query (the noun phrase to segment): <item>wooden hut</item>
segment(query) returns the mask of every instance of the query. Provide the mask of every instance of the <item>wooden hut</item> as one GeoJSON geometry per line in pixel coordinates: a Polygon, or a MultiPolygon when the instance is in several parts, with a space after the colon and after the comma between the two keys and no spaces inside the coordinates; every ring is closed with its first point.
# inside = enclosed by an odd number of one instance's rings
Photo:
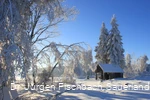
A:
{"type": "Polygon", "coordinates": [[[97,63],[95,72],[96,74],[96,80],[99,78],[103,80],[106,80],[116,78],[123,78],[123,69],[117,65],[113,64],[98,64],[97,63]]]}

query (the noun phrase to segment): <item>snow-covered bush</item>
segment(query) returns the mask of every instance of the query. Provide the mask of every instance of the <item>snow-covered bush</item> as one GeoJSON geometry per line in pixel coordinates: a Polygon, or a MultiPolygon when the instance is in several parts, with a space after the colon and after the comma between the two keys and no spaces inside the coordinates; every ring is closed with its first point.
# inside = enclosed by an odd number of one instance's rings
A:
{"type": "Polygon", "coordinates": [[[131,55],[129,54],[127,54],[126,57],[126,67],[124,69],[124,76],[127,77],[134,77],[140,75],[141,75],[146,72],[146,69],[148,65],[146,62],[148,59],[146,55],[142,56],[137,59],[131,59],[131,55]]]}

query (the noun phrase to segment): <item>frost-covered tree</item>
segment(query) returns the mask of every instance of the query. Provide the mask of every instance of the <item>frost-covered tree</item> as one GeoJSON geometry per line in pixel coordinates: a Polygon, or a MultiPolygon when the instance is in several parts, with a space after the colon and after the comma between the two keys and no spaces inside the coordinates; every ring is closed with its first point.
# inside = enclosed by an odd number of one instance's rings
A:
{"type": "MultiPolygon", "coordinates": [[[[14,77],[14,73],[16,69],[16,68],[20,70],[22,72],[22,76],[26,77],[27,74],[30,67],[33,71],[33,76],[35,76],[36,69],[36,64],[33,64],[38,61],[38,55],[40,55],[41,51],[45,50],[45,48],[49,47],[50,42],[47,43],[49,44],[42,45],[41,42],[45,41],[49,41],[48,39],[55,36],[56,31],[55,33],[53,26],[54,27],[57,25],[61,22],[73,17],[76,12],[73,6],[73,8],[68,8],[62,4],[64,2],[61,0],[11,0],[4,0],[0,1],[0,14],[1,12],[0,19],[0,42],[2,43],[1,48],[2,48],[1,53],[2,51],[1,58],[1,62],[2,66],[1,67],[6,74],[7,78],[8,77],[7,72],[10,71],[9,73],[13,73],[8,76],[13,77],[14,77]],[[39,52],[35,52],[34,50],[35,46],[39,45],[40,44],[41,44],[38,49],[40,50],[39,52]],[[12,66],[17,65],[18,67],[14,67],[12,66]],[[14,55],[12,56],[9,55],[14,55]]],[[[4,77],[4,74],[0,76],[4,77]]],[[[6,82],[9,79],[5,79],[6,82]]]]}
{"type": "Polygon", "coordinates": [[[128,54],[127,53],[125,60],[126,58],[126,67],[124,69],[125,77],[133,77],[143,74],[143,72],[145,72],[148,65],[147,63],[148,59],[149,58],[145,55],[138,58],[132,59],[130,58],[134,58],[130,56],[132,55],[128,54]]]}
{"type": "Polygon", "coordinates": [[[118,24],[116,23],[117,21],[115,15],[114,15],[111,20],[112,30],[111,28],[110,33],[108,37],[107,46],[107,54],[109,55],[108,58],[109,63],[113,64],[117,64],[120,65],[121,68],[124,68],[125,67],[124,56],[124,50],[122,44],[123,44],[122,41],[122,35],[121,37],[120,32],[118,28],[118,24]]]}
{"type": "MultiPolygon", "coordinates": [[[[84,51],[85,52],[90,50],[85,50],[87,49],[81,46],[86,45],[83,43],[75,43],[70,45],[66,45],[58,44],[54,42],[52,42],[50,46],[43,51],[41,52],[41,56],[39,56],[39,59],[43,59],[44,60],[40,63],[44,63],[46,66],[47,70],[42,73],[42,76],[40,73],[39,77],[39,81],[36,83],[40,84],[44,82],[44,84],[48,81],[50,80],[46,80],[49,79],[52,75],[56,67],[57,67],[61,72],[63,68],[63,81],[66,82],[74,82],[73,76],[74,77],[78,74],[84,75],[82,73],[82,72],[84,68],[88,68],[88,66],[87,67],[83,66],[83,62],[85,58],[83,59],[81,58],[84,51]],[[44,73],[48,73],[47,76],[47,78],[48,79],[42,78],[44,74],[44,73]],[[50,64],[51,68],[47,68],[50,64]],[[52,54],[50,55],[49,56],[49,51],[52,54]],[[43,81],[40,79],[42,79],[46,79],[43,81]],[[53,56],[55,57],[52,57],[53,56]]],[[[91,59],[90,56],[88,56],[89,55],[92,53],[90,51],[89,54],[87,54],[87,56],[83,56],[86,57],[90,57],[85,60],[87,61],[87,59],[91,59]]],[[[90,64],[88,61],[87,64],[88,64],[90,64]]]]}
{"type": "Polygon", "coordinates": [[[74,73],[76,77],[80,77],[84,75],[84,71],[82,65],[78,56],[77,55],[73,63],[74,69],[74,73]]]}
{"type": "Polygon", "coordinates": [[[132,59],[130,54],[127,54],[125,58],[126,67],[131,67],[131,59],[132,59]]]}
{"type": "Polygon", "coordinates": [[[131,64],[132,68],[132,72],[134,75],[135,76],[142,74],[144,74],[142,73],[146,71],[146,68],[148,64],[147,65],[148,58],[145,54],[144,56],[142,56],[138,58],[131,64]]]}
{"type": "Polygon", "coordinates": [[[65,64],[64,69],[63,77],[62,81],[66,83],[69,83],[74,84],[75,82],[74,78],[76,74],[74,70],[75,70],[75,68],[79,67],[74,64],[76,64],[74,60],[72,59],[70,60],[69,61],[69,62],[65,64]]]}
{"type": "Polygon", "coordinates": [[[133,77],[134,76],[133,73],[134,75],[133,68],[133,67],[131,63],[133,63],[131,61],[132,59],[130,54],[127,54],[125,58],[125,62],[126,66],[124,69],[125,74],[124,72],[125,77],[133,77]]]}
{"type": "Polygon", "coordinates": [[[146,64],[147,60],[148,62],[148,57],[145,55],[141,57],[140,60],[140,68],[142,70],[140,70],[142,74],[145,70],[146,71],[147,62],[146,64]]]}
{"type": "Polygon", "coordinates": [[[90,70],[90,66],[91,66],[93,60],[92,55],[92,50],[91,49],[84,52],[80,55],[82,55],[81,62],[82,60],[82,68],[85,72],[87,77],[89,77],[88,72],[90,70]]]}
{"type": "Polygon", "coordinates": [[[29,11],[27,9],[28,3],[25,1],[23,4],[25,5],[22,5],[22,1],[6,0],[2,0],[4,1],[0,1],[0,14],[1,12],[0,19],[0,33],[1,51],[1,55],[0,55],[1,60],[0,64],[1,63],[2,74],[0,75],[2,78],[2,82],[3,80],[6,84],[8,81],[8,86],[10,82],[15,80],[15,70],[23,68],[22,67],[21,51],[17,44],[15,40],[17,38],[15,37],[18,33],[19,34],[23,33],[22,26],[21,24],[22,20],[25,20],[23,16],[25,13],[25,11],[29,11]]]}
{"type": "Polygon", "coordinates": [[[106,28],[104,23],[102,23],[101,31],[100,38],[99,37],[100,43],[99,41],[98,46],[96,46],[95,50],[96,54],[95,58],[96,58],[98,62],[103,63],[107,63],[108,62],[107,59],[107,47],[106,43],[107,45],[107,40],[108,32],[106,28]]]}
{"type": "Polygon", "coordinates": [[[96,66],[96,65],[93,61],[90,67],[90,69],[93,71],[91,72],[95,72],[96,66]]]}
{"type": "MultiPolygon", "coordinates": [[[[55,31],[58,24],[64,21],[66,21],[71,18],[73,18],[76,13],[76,11],[74,7],[70,8],[66,8],[68,7],[62,5],[63,1],[56,0],[52,0],[44,1],[42,0],[38,2],[35,2],[31,8],[32,14],[32,16],[30,16],[29,26],[29,30],[28,33],[30,38],[32,42],[32,47],[40,45],[40,49],[39,46],[38,46],[39,52],[34,54],[36,58],[34,59],[38,59],[38,58],[43,50],[44,52],[46,48],[53,48],[53,52],[55,53],[56,58],[59,58],[58,56],[61,55],[57,52],[54,51],[57,51],[54,44],[50,42],[50,39],[58,35],[56,31],[55,31]]],[[[35,72],[34,70],[32,71],[35,72]]],[[[58,59],[54,59],[56,60],[58,59]]],[[[34,69],[36,68],[32,68],[34,69]]],[[[35,74],[34,76],[36,76],[35,74]]]]}

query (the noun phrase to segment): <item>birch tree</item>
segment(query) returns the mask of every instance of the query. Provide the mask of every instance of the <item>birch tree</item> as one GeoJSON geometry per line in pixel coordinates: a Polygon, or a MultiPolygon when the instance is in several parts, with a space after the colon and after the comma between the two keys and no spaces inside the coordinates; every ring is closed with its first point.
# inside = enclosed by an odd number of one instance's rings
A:
{"type": "MultiPolygon", "coordinates": [[[[17,62],[17,64],[22,73],[22,77],[26,77],[26,73],[28,73],[28,70],[32,67],[33,72],[33,76],[35,76],[36,69],[37,69],[33,62],[34,62],[38,61],[36,60],[40,54],[45,48],[49,47],[50,42],[49,42],[43,46],[41,45],[40,52],[35,54],[34,50],[35,46],[39,45],[43,41],[49,41],[49,37],[50,38],[54,37],[56,32],[54,32],[52,27],[53,27],[64,21],[68,20],[69,18],[73,18],[76,12],[75,12],[74,8],[68,8],[63,5],[62,4],[63,1],[55,0],[18,0],[20,1],[12,0],[4,0],[0,1],[0,2],[0,14],[1,12],[0,19],[0,33],[2,33],[0,37],[0,42],[2,43],[1,48],[2,48],[1,53],[2,51],[1,57],[1,61],[3,72],[7,72],[11,70],[9,69],[11,65],[7,62],[13,62],[11,63],[12,65],[15,60],[15,66],[17,62]],[[12,45],[16,48],[14,49],[9,51],[9,50],[12,45]],[[7,58],[9,54],[14,55],[9,58],[8,60],[7,58]],[[14,52],[13,50],[15,50],[15,54],[14,52]],[[45,33],[47,32],[48,34],[45,33]],[[15,58],[10,58],[13,57],[15,58]],[[11,59],[12,61],[9,60],[11,59]]],[[[11,71],[13,74],[16,69],[14,69],[11,71]]]]}
{"type": "MultiPolygon", "coordinates": [[[[63,74],[64,80],[65,82],[69,82],[74,83],[75,80],[73,79],[75,76],[75,69],[80,66],[77,66],[83,62],[79,63],[80,61],[84,61],[85,57],[84,59],[78,59],[76,58],[80,57],[78,56],[83,54],[83,52],[87,51],[87,48],[82,47],[84,46],[88,46],[86,44],[81,42],[82,43],[74,43],[70,45],[66,45],[58,44],[53,42],[53,43],[50,44],[52,45],[45,49],[48,53],[48,50],[53,50],[53,52],[51,53],[53,53],[55,57],[54,58],[54,62],[51,69],[46,71],[45,70],[41,76],[40,74],[40,79],[44,79],[43,74],[45,75],[46,74],[46,75],[47,79],[49,79],[52,75],[56,67],[58,68],[62,68],[64,69],[64,73],[63,74]],[[49,74],[47,74],[45,73],[47,73],[49,74]]],[[[37,82],[40,84],[44,82],[45,84],[48,80],[43,81],[37,82]]],[[[81,65],[87,69],[83,69],[86,70],[87,70],[89,65],[85,66],[81,65]]],[[[86,59],[91,59],[91,56],[84,56],[88,58],[86,59]]],[[[47,52],[43,51],[41,52],[45,53],[47,52]]],[[[87,64],[90,64],[90,62],[87,62],[87,64]]],[[[81,70],[77,70],[77,74],[78,72],[79,71],[81,70]]],[[[89,53],[88,55],[90,55],[89,53]]]]}

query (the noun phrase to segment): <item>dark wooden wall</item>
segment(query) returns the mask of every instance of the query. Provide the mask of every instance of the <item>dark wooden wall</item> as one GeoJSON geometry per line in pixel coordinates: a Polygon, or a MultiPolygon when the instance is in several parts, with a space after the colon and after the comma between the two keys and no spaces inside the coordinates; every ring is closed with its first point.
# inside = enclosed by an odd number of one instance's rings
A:
{"type": "Polygon", "coordinates": [[[116,78],[123,78],[123,73],[109,73],[111,72],[107,73],[104,73],[100,66],[98,65],[95,71],[96,75],[96,80],[99,79],[106,80],[116,78]]]}

